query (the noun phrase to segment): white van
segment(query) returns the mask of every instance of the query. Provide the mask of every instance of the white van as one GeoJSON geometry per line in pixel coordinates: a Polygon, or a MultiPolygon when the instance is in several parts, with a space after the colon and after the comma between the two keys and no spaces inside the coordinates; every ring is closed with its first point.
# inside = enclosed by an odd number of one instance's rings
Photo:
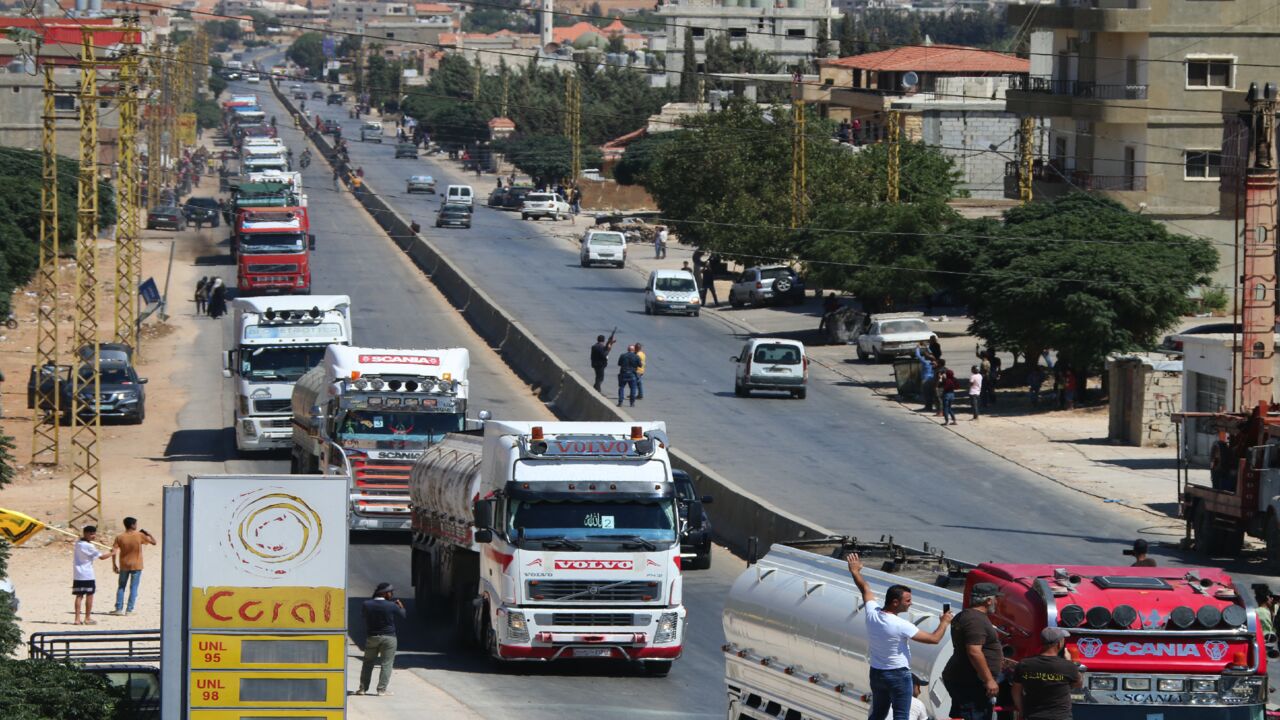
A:
{"type": "Polygon", "coordinates": [[[802,399],[806,398],[808,360],[804,345],[798,341],[779,338],[753,338],[747,342],[738,356],[730,357],[735,364],[735,396],[746,397],[754,390],[788,392],[795,398],[802,399]]]}
{"type": "Polygon", "coordinates": [[[453,204],[464,205],[470,207],[473,205],[473,190],[471,186],[467,185],[448,185],[444,204],[453,204]]]}
{"type": "Polygon", "coordinates": [[[625,236],[621,232],[589,230],[585,233],[580,242],[580,265],[588,268],[591,264],[600,263],[614,265],[619,268],[624,267],[627,253],[625,236]]]}
{"type": "Polygon", "coordinates": [[[650,273],[646,286],[644,310],[646,314],[660,314],[664,312],[681,313],[698,317],[700,310],[700,301],[697,283],[690,272],[682,270],[657,270],[650,273]]]}

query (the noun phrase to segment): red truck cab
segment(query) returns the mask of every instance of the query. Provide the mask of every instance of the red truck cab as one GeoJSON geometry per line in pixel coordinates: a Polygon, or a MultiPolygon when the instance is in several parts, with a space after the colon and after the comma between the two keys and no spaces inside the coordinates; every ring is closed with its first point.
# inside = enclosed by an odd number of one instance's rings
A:
{"type": "Polygon", "coordinates": [[[1063,627],[1071,633],[1066,646],[1073,660],[1083,665],[1084,686],[1075,692],[1073,707],[1074,720],[1124,720],[1160,717],[1164,720],[1188,720],[1211,717],[1217,720],[1255,720],[1263,717],[1267,698],[1266,647],[1251,591],[1239,589],[1225,571],[1209,568],[1113,567],[985,564],[967,572],[965,598],[976,583],[994,583],[1003,589],[992,618],[1014,660],[1040,653],[1039,633],[1047,626],[1063,627]]]}
{"type": "Polygon", "coordinates": [[[280,207],[276,208],[253,208],[240,211],[237,217],[235,230],[238,248],[237,288],[243,294],[266,294],[270,293],[309,294],[311,286],[309,252],[315,247],[315,237],[309,233],[309,222],[306,209],[302,207],[280,207]]]}

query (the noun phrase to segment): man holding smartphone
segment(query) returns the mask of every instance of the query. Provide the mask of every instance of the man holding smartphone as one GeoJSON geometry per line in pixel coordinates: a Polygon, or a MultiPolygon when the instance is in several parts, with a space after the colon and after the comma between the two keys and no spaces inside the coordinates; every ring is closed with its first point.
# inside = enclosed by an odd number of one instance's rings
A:
{"type": "Polygon", "coordinates": [[[364,601],[362,611],[367,634],[359,687],[357,695],[367,695],[375,664],[381,666],[376,692],[378,696],[390,695],[388,688],[397,646],[395,619],[406,617],[406,612],[402,602],[394,597],[394,587],[387,581],[378,585],[371,599],[364,601]]]}
{"type": "Polygon", "coordinates": [[[938,627],[932,632],[926,632],[898,614],[908,611],[912,603],[912,589],[902,585],[891,585],[886,591],[885,603],[882,607],[862,575],[863,565],[858,553],[850,553],[846,558],[850,573],[863,598],[869,650],[870,684],[872,695],[869,720],[883,720],[892,710],[892,720],[909,720],[914,683],[910,667],[911,654],[908,640],[935,645],[940,643],[952,621],[950,610],[942,612],[938,627]]]}

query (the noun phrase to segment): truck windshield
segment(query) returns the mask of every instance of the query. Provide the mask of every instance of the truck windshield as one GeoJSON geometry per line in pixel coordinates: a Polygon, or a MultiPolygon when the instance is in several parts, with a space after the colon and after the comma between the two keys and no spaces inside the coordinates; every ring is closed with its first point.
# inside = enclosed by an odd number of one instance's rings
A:
{"type": "Polygon", "coordinates": [[[564,538],[575,541],[590,541],[607,540],[614,535],[620,540],[638,537],[654,542],[671,542],[675,540],[675,515],[674,504],[671,500],[653,502],[561,501],[535,501],[513,500],[508,507],[508,527],[514,531],[523,527],[525,539],[564,538]]]}
{"type": "Polygon", "coordinates": [[[251,233],[240,235],[240,247],[242,253],[296,252],[301,252],[305,246],[304,235],[296,233],[251,233]]]}
{"type": "Polygon", "coordinates": [[[405,439],[411,438],[428,439],[438,443],[447,433],[461,431],[461,415],[452,413],[423,413],[375,410],[353,410],[347,412],[342,422],[341,431],[344,437],[365,437],[405,439]]]}
{"type": "Polygon", "coordinates": [[[296,346],[245,348],[241,351],[241,375],[251,380],[274,380],[294,382],[311,369],[319,364],[323,358],[326,346],[318,345],[315,346],[296,346]]]}

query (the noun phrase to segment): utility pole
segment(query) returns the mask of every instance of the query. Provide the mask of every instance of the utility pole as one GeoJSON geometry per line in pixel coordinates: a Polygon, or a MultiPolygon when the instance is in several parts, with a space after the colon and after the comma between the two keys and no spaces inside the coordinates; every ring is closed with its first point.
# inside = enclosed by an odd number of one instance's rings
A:
{"type": "Polygon", "coordinates": [[[119,83],[119,171],[117,179],[117,214],[114,337],[116,342],[128,344],[136,354],[139,350],[137,290],[139,279],[137,272],[141,253],[139,231],[139,181],[138,156],[136,151],[138,123],[137,104],[138,82],[138,55],[134,40],[137,29],[134,16],[126,16],[124,25],[126,46],[120,60],[119,83]]]}
{"type": "Polygon", "coordinates": [[[163,72],[160,45],[158,40],[153,43],[148,64],[148,84],[154,89],[149,94],[146,119],[148,154],[148,173],[146,206],[150,208],[158,206],[160,192],[163,181],[163,167],[161,159],[163,140],[163,125],[161,103],[155,95],[155,88],[162,84],[163,72]]]}
{"type": "Polygon", "coordinates": [[[500,116],[505,118],[509,117],[508,112],[508,104],[510,76],[504,65],[502,72],[502,90],[500,116]]]}
{"type": "Polygon", "coordinates": [[[806,119],[805,104],[802,96],[801,76],[797,74],[796,81],[793,85],[793,120],[791,186],[791,229],[797,228],[805,224],[807,207],[806,158],[806,119]]]}
{"type": "Polygon", "coordinates": [[[888,146],[887,187],[887,202],[895,204],[899,202],[900,179],[899,175],[900,169],[900,112],[896,110],[891,110],[887,112],[888,118],[887,138],[888,146]]]}
{"type": "Polygon", "coordinates": [[[1262,403],[1274,401],[1274,332],[1276,317],[1276,273],[1277,167],[1274,143],[1277,102],[1277,86],[1269,81],[1260,93],[1257,83],[1251,83],[1247,95],[1249,107],[1250,148],[1245,176],[1245,217],[1243,237],[1236,240],[1243,245],[1242,359],[1239,409],[1248,412],[1262,403]]]}
{"type": "Polygon", "coordinates": [[[1019,137],[1019,170],[1018,174],[1019,192],[1019,200],[1025,204],[1032,202],[1033,186],[1033,140],[1035,125],[1035,119],[1031,116],[1023,116],[1020,122],[1019,137]]]}
{"type": "Polygon", "coordinates": [[[101,421],[100,398],[97,257],[98,183],[98,149],[97,72],[93,30],[85,28],[82,32],[81,65],[81,82],[78,100],[80,109],[79,173],[77,190],[76,255],[76,318],[73,348],[89,347],[91,358],[77,358],[75,364],[83,363],[92,369],[92,374],[72,371],[71,413],[74,466],[70,482],[69,525],[95,524],[101,517],[101,503],[99,438],[101,421]]]}
{"type": "Polygon", "coordinates": [[[580,141],[581,95],[581,85],[576,73],[568,73],[566,77],[566,93],[564,127],[565,134],[571,145],[571,183],[576,183],[581,171],[581,145],[580,141]]]}
{"type": "Polygon", "coordinates": [[[44,84],[42,126],[42,173],[38,279],[37,286],[37,320],[36,365],[38,369],[36,388],[36,406],[33,417],[32,463],[58,465],[60,458],[61,380],[56,370],[59,359],[59,264],[58,209],[58,175],[57,171],[55,86],[53,76],[54,66],[46,61],[43,67],[44,84]],[[48,367],[55,368],[50,386],[43,382],[42,369],[48,367]]]}

